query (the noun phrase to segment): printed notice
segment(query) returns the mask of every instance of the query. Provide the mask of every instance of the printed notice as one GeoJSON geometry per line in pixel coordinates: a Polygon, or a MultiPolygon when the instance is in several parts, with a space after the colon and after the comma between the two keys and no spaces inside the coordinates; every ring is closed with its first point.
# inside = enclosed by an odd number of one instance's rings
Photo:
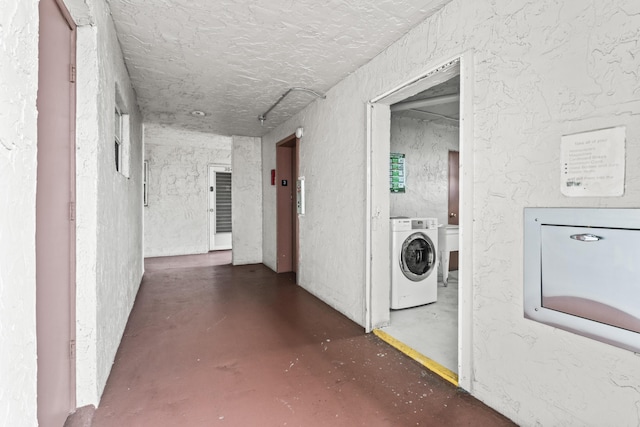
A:
{"type": "Polygon", "coordinates": [[[569,197],[603,197],[622,196],[624,192],[625,158],[625,127],[612,128],[562,136],[561,141],[561,193],[569,197]]]}
{"type": "Polygon", "coordinates": [[[405,193],[405,154],[399,153],[390,153],[390,191],[393,193],[405,193]]]}

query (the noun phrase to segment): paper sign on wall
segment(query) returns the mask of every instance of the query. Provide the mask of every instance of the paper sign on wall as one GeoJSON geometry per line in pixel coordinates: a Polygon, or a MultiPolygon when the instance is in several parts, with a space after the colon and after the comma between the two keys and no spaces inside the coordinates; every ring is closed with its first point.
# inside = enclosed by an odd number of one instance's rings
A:
{"type": "Polygon", "coordinates": [[[625,158],[625,127],[611,128],[562,136],[561,141],[561,193],[569,197],[601,197],[622,196],[624,192],[625,158]]]}
{"type": "Polygon", "coordinates": [[[390,153],[390,191],[393,193],[405,193],[405,154],[399,153],[390,153]]]}

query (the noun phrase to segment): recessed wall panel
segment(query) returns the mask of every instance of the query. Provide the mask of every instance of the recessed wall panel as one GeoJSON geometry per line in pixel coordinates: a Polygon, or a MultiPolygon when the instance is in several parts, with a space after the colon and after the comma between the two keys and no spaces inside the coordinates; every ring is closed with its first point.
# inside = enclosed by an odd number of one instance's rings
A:
{"type": "Polygon", "coordinates": [[[635,351],[640,351],[640,253],[640,209],[601,209],[529,208],[525,210],[524,285],[524,317],[635,351]]]}

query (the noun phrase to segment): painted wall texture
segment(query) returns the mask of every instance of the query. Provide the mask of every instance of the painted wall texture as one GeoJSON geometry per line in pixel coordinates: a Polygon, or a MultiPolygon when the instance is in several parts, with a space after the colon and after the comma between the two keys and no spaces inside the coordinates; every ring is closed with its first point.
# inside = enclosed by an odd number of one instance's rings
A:
{"type": "Polygon", "coordinates": [[[86,15],[86,9],[80,19],[94,23],[78,28],[77,141],[77,300],[76,306],[77,326],[77,405],[98,404],[106,382],[143,274],[142,241],[142,119],[123,59],[108,8],[103,1],[88,1],[89,19],[86,15]],[[122,169],[129,172],[127,177],[115,170],[113,113],[117,96],[123,112],[129,115],[128,163],[122,169]]]}
{"type": "Polygon", "coordinates": [[[433,217],[438,218],[438,224],[448,224],[448,151],[459,151],[459,125],[423,120],[415,118],[391,115],[391,152],[405,153],[406,175],[406,193],[390,193],[390,216],[433,217]]]}
{"type": "MultiPolygon", "coordinates": [[[[640,419],[640,392],[636,379],[640,377],[640,363],[633,353],[522,318],[523,207],[533,206],[637,207],[640,196],[640,169],[629,166],[640,163],[640,44],[640,3],[634,0],[608,1],[487,1],[455,0],[328,92],[326,100],[318,100],[263,139],[263,181],[275,164],[275,143],[301,124],[306,130],[301,149],[301,173],[307,177],[307,215],[300,223],[300,284],[357,322],[363,323],[366,151],[365,102],[467,51],[473,51],[474,73],[471,79],[473,94],[474,175],[473,202],[473,258],[466,268],[472,269],[473,286],[472,375],[470,393],[524,426],[561,425],[637,425],[640,419]],[[565,198],[560,192],[560,135],[614,126],[627,126],[625,196],[614,198],[565,198]]],[[[266,265],[274,265],[275,192],[264,183],[264,252],[266,265]]]]}
{"type": "Polygon", "coordinates": [[[37,114],[36,103],[38,80],[38,0],[27,0],[18,2],[10,0],[0,0],[0,63],[0,181],[2,186],[0,197],[0,264],[0,425],[37,426],[37,395],[35,250],[35,214],[37,139],[37,114]]]}
{"type": "Polygon", "coordinates": [[[145,123],[145,158],[149,163],[148,206],[144,208],[144,257],[149,257],[205,253],[209,251],[208,174],[208,166],[214,164],[231,165],[231,137],[185,130],[164,125],[145,123]]]}
{"type": "Polygon", "coordinates": [[[236,265],[262,263],[262,213],[261,138],[233,136],[232,141],[232,226],[233,264],[236,265]]]}
{"type": "Polygon", "coordinates": [[[298,126],[304,126],[304,134],[300,143],[300,176],[305,176],[306,202],[306,214],[299,218],[299,250],[298,283],[311,293],[319,297],[354,321],[361,323],[363,318],[364,262],[363,254],[365,237],[364,222],[365,192],[365,151],[364,147],[365,105],[366,100],[358,91],[358,86],[341,83],[338,87],[344,86],[345,90],[333,89],[327,94],[327,99],[313,103],[303,111],[272,132],[263,137],[263,159],[264,263],[275,271],[276,261],[276,187],[270,185],[269,171],[276,168],[275,144],[293,133],[298,126]]]}

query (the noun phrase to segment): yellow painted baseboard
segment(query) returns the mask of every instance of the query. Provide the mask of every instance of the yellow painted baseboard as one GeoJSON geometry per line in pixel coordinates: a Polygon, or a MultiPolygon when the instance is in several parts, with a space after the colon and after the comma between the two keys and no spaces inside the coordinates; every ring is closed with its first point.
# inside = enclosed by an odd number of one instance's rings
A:
{"type": "Polygon", "coordinates": [[[379,329],[374,329],[373,333],[378,337],[387,343],[416,361],[456,386],[458,386],[458,375],[452,371],[422,354],[391,336],[385,332],[379,329]]]}

